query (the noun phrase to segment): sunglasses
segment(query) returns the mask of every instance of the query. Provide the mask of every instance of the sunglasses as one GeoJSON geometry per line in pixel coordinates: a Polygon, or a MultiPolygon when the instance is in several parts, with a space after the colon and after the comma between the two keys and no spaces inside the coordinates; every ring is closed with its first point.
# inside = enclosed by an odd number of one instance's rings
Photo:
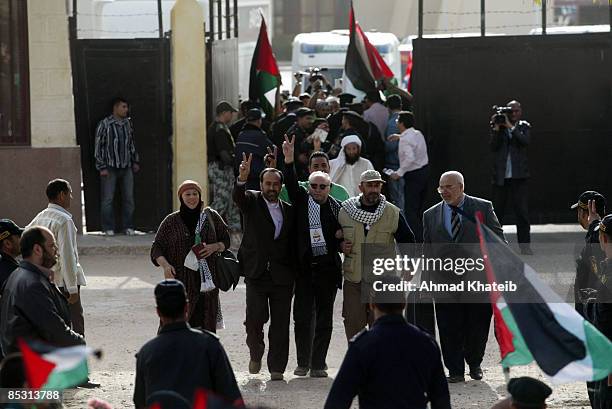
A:
{"type": "Polygon", "coordinates": [[[313,189],[317,189],[322,190],[326,189],[329,185],[325,184],[317,184],[311,183],[310,186],[313,189]]]}

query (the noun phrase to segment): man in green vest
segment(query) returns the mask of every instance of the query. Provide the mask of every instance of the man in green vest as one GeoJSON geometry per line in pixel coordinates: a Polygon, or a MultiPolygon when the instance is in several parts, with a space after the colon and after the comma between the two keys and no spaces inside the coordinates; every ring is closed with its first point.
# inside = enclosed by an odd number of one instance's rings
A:
{"type": "Polygon", "coordinates": [[[403,214],[399,208],[387,201],[381,193],[384,182],[379,172],[374,170],[367,170],[361,174],[359,189],[362,194],[344,201],[338,217],[339,222],[343,230],[344,240],[341,245],[342,251],[345,256],[343,264],[343,314],[346,337],[348,341],[373,321],[367,302],[367,295],[362,299],[362,282],[366,277],[362,277],[362,256],[363,244],[369,245],[392,246],[396,243],[415,243],[415,237],[403,214]]]}
{"type": "MultiPolygon", "coordinates": [[[[320,171],[329,174],[330,168],[328,155],[326,153],[319,151],[315,151],[310,155],[308,169],[309,175],[316,171],[320,171]]],[[[329,195],[338,201],[342,202],[348,199],[349,195],[345,187],[339,184],[331,183],[329,195]]],[[[291,203],[285,184],[283,186],[279,198],[286,202],[291,203]]],[[[302,181],[298,183],[305,189],[308,190],[309,186],[309,181],[302,181]]]]}

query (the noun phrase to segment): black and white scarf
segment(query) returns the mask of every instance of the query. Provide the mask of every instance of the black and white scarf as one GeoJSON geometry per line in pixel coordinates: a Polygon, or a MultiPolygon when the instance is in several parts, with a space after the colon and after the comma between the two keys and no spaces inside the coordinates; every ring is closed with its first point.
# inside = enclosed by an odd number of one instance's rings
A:
{"type": "MultiPolygon", "coordinates": [[[[321,205],[318,203],[309,195],[308,200],[308,214],[310,234],[311,248],[313,256],[319,256],[327,254],[326,242],[323,233],[320,214],[321,210],[321,205]]],[[[333,215],[337,218],[340,208],[340,203],[331,197],[328,197],[328,201],[333,215]]]]}
{"type": "Polygon", "coordinates": [[[361,203],[362,193],[358,196],[350,198],[342,202],[341,206],[347,213],[350,218],[365,225],[368,230],[370,229],[371,225],[377,222],[382,216],[386,207],[386,199],[384,195],[380,195],[381,199],[375,211],[371,212],[361,209],[361,203]]]}

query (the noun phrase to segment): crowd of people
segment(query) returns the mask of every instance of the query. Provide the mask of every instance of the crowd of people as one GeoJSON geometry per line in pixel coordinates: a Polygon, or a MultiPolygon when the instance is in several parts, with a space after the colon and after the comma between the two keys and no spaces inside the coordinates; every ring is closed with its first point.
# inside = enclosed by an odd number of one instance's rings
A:
{"type": "MultiPolygon", "coordinates": [[[[186,179],[176,190],[181,207],[161,221],[151,249],[150,261],[164,271],[154,293],[159,319],[158,334],[136,354],[135,408],[147,408],[163,399],[190,403],[201,389],[214,392],[236,408],[244,405],[230,362],[215,331],[225,326],[217,282],[219,254],[240,242],[236,258],[246,286],[245,327],[249,374],[260,374],[266,349],[264,326],[269,322],[266,364],[272,381],[283,381],[289,360],[290,322],[293,314],[296,354],[294,376],[328,377],[326,358],[333,330],[334,304],[338,291],[342,290],[342,315],[348,350],[324,405],[326,409],[349,408],[357,395],[361,408],[451,408],[448,384],[464,382],[466,370],[473,380],[483,379],[482,365],[492,316],[491,304],[454,301],[439,304],[432,300],[417,303],[389,302],[366,292],[367,273],[363,261],[366,246],[416,245],[435,258],[438,245],[479,243],[469,224],[477,211],[484,216],[482,222],[505,242],[501,224],[491,201],[466,194],[466,181],[461,173],[450,169],[438,178],[439,203],[422,212],[430,174],[426,138],[415,127],[415,116],[407,109],[411,96],[388,85],[385,91],[370,91],[361,103],[352,103],[354,96],[333,90],[322,76],[309,83],[308,93],[285,97],[283,113],[269,120],[253,100],[240,103],[241,118],[234,122],[235,108],[225,100],[217,103],[215,119],[207,133],[209,180],[205,183],[186,179]],[[203,189],[211,189],[211,206],[203,202],[203,189]]],[[[38,214],[24,231],[9,219],[0,221],[0,277],[2,281],[0,320],[0,350],[9,359],[19,353],[19,338],[40,340],[58,347],[85,344],[85,326],[79,288],[87,284],[76,248],[76,228],[69,211],[72,195],[70,183],[55,178],[47,186],[48,207],[38,214]]],[[[574,206],[588,244],[577,263],[576,308],[608,337],[612,337],[612,311],[596,292],[612,273],[612,216],[606,215],[605,200],[598,192],[587,191],[574,206]]],[[[510,196],[518,213],[520,251],[530,255],[529,223],[526,214],[526,180],[529,176],[525,149],[529,142],[529,124],[521,120],[520,103],[513,101],[503,123],[492,121],[491,149],[496,157],[493,177],[497,201],[504,204],[510,196]]],[[[116,100],[111,116],[100,123],[96,135],[96,166],[105,180],[103,202],[112,196],[115,183],[122,178],[128,188],[130,177],[139,167],[123,100],[116,100]]],[[[510,398],[494,407],[543,408],[551,390],[539,381],[521,378],[509,383],[510,398]]],[[[612,392],[607,379],[588,386],[593,409],[612,408],[612,392]]],[[[107,234],[115,234],[110,209],[103,210],[103,225],[107,234]]],[[[126,203],[126,234],[133,234],[130,199],[126,203]]]]}

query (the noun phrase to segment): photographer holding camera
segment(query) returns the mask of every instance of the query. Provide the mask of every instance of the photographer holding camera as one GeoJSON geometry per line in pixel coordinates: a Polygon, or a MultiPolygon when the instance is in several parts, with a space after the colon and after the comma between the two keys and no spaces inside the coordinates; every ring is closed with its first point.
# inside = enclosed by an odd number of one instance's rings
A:
{"type": "Polygon", "coordinates": [[[517,236],[520,249],[522,254],[533,254],[530,245],[530,227],[528,213],[528,180],[529,176],[527,149],[530,142],[530,125],[527,121],[521,120],[522,113],[521,104],[514,99],[504,107],[493,106],[495,113],[491,118],[491,132],[490,147],[495,156],[492,181],[494,190],[493,201],[499,220],[502,225],[507,201],[511,200],[517,223],[517,236]]]}

